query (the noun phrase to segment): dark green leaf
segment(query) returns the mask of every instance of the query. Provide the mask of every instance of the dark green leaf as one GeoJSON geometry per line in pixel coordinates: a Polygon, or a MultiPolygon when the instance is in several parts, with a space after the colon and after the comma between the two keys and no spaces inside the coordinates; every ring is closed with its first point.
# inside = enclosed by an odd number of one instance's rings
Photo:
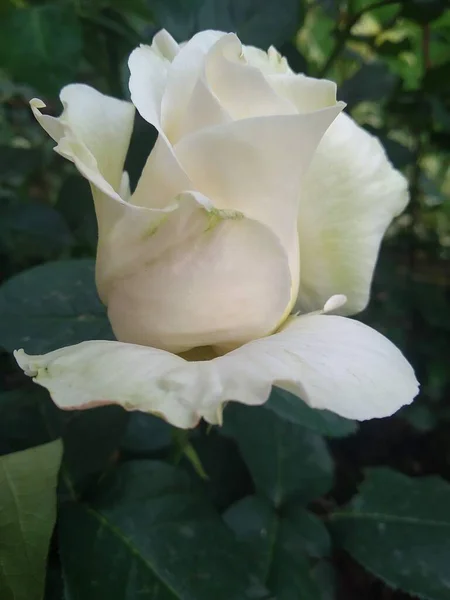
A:
{"type": "Polygon", "coordinates": [[[236,441],[253,478],[256,488],[265,494],[278,506],[295,496],[306,502],[323,494],[330,489],[333,479],[333,463],[323,438],[303,427],[279,417],[271,410],[264,407],[250,407],[233,403],[224,412],[224,428],[226,434],[231,434],[236,441]]]}
{"type": "Polygon", "coordinates": [[[348,505],[334,513],[331,518],[333,530],[339,543],[359,562],[368,570],[385,581],[390,587],[399,588],[415,596],[432,600],[448,600],[450,596],[449,563],[450,549],[450,485],[437,477],[411,478],[396,472],[381,468],[369,471],[359,493],[348,505]]]}
{"type": "Polygon", "coordinates": [[[47,260],[53,258],[71,246],[73,239],[64,218],[53,208],[49,205],[29,202],[15,205],[2,212],[0,228],[0,234],[5,250],[11,254],[16,262],[37,258],[41,260],[47,260]]]}
{"type": "Polygon", "coordinates": [[[397,169],[402,169],[414,161],[414,152],[402,144],[385,136],[379,136],[380,141],[384,147],[388,157],[393,164],[397,169]]]}
{"type": "Polygon", "coordinates": [[[2,21],[2,34],[0,38],[0,66],[6,69],[16,81],[30,84],[43,93],[55,95],[63,85],[73,81],[81,55],[82,43],[80,27],[72,4],[61,2],[57,4],[46,4],[39,6],[25,6],[12,11],[2,21]]]}
{"type": "Polygon", "coordinates": [[[433,411],[431,407],[426,404],[419,402],[415,402],[410,405],[405,407],[399,411],[398,416],[402,417],[413,427],[419,431],[424,433],[432,431],[436,427],[438,416],[433,411]]]}
{"type": "Polygon", "coordinates": [[[397,82],[398,78],[388,70],[387,66],[383,63],[364,64],[354,75],[343,83],[339,90],[340,98],[346,102],[349,110],[361,102],[366,101],[380,101],[386,99],[392,92],[397,82]]]}
{"type": "Polygon", "coordinates": [[[268,402],[264,405],[283,419],[284,419],[326,436],[333,437],[344,437],[356,432],[358,427],[356,422],[339,416],[329,411],[313,409],[300,399],[287,391],[278,388],[274,388],[268,402]]]}
{"type": "Polygon", "coordinates": [[[94,484],[107,469],[118,460],[121,441],[127,425],[129,414],[118,406],[105,406],[82,411],[74,411],[67,413],[63,413],[66,417],[63,431],[64,455],[59,494],[62,501],[81,495],[90,485],[94,484]]]}
{"type": "Polygon", "coordinates": [[[246,498],[233,505],[226,513],[224,518],[246,549],[260,578],[265,581],[278,600],[293,600],[300,598],[307,600],[317,600],[320,592],[312,573],[312,569],[308,556],[321,556],[329,552],[330,544],[328,532],[322,523],[313,515],[300,507],[293,507],[279,515],[264,498],[255,496],[246,498]]]}
{"type": "Polygon", "coordinates": [[[0,457],[0,597],[4,600],[42,600],[44,591],[47,554],[56,516],[56,483],[62,452],[62,444],[59,439],[48,444],[0,457]]]}
{"type": "Polygon", "coordinates": [[[321,559],[313,568],[313,575],[320,589],[320,595],[318,600],[336,600],[336,589],[337,585],[336,578],[336,573],[331,563],[321,559]]]}
{"type": "Polygon", "coordinates": [[[167,448],[171,443],[173,427],[159,417],[137,411],[130,414],[129,420],[123,441],[121,446],[124,451],[133,455],[147,457],[147,458],[167,448]]]}
{"type": "Polygon", "coordinates": [[[234,442],[222,435],[215,429],[201,435],[192,436],[192,444],[207,475],[207,479],[203,483],[206,492],[216,508],[221,511],[240,498],[245,490],[251,490],[252,483],[249,477],[247,469],[234,442]]]}
{"type": "MultiPolygon", "coordinates": [[[[127,154],[125,165],[125,170],[129,173],[131,191],[134,191],[143,169],[157,138],[157,130],[141,117],[136,110],[133,130],[129,148],[127,154]]],[[[127,65],[126,70],[126,84],[128,88],[129,70],[127,65]]]]}
{"type": "Polygon", "coordinates": [[[94,263],[90,260],[70,260],[48,263],[21,273],[9,280],[0,287],[0,313],[2,317],[0,324],[0,345],[10,351],[23,347],[28,353],[43,353],[60,347],[94,339],[114,339],[104,309],[97,296],[94,280],[94,263]]]}
{"type": "Polygon", "coordinates": [[[46,390],[30,382],[22,388],[0,394],[0,455],[24,450],[28,448],[44,444],[61,436],[61,426],[59,416],[59,411],[51,400],[46,390]]]}
{"type": "Polygon", "coordinates": [[[236,32],[243,43],[255,45],[265,49],[272,45],[279,45],[288,40],[294,35],[300,26],[302,18],[301,9],[301,3],[297,0],[285,0],[282,9],[275,3],[255,0],[151,0],[150,5],[153,11],[158,26],[162,26],[169,30],[179,41],[187,39],[195,33],[204,29],[212,29],[236,32]]]}
{"type": "Polygon", "coordinates": [[[73,600],[97,600],[101,597],[111,600],[134,600],[138,597],[143,600],[240,600],[269,598],[265,589],[249,571],[249,566],[234,539],[210,505],[195,490],[187,475],[163,463],[142,460],[123,464],[114,474],[94,500],[88,504],[68,504],[62,507],[60,518],[60,549],[68,595],[73,600]]]}
{"type": "Polygon", "coordinates": [[[55,406],[46,390],[30,382],[20,389],[0,394],[0,454],[14,452],[45,443],[62,436],[64,443],[64,453],[59,490],[59,496],[62,501],[75,497],[83,493],[87,487],[95,483],[104,472],[119,457],[119,447],[128,421],[129,413],[116,406],[101,407],[84,411],[61,411],[55,406]]]}
{"type": "Polygon", "coordinates": [[[0,146],[0,177],[3,178],[19,177],[21,179],[30,174],[40,166],[41,162],[41,155],[37,148],[29,148],[13,147],[2,144],[0,146]]]}
{"type": "Polygon", "coordinates": [[[89,184],[86,180],[79,175],[70,175],[63,183],[59,193],[56,209],[63,215],[70,228],[80,245],[84,246],[94,252],[97,242],[97,224],[92,196],[89,184]]]}
{"type": "Polygon", "coordinates": [[[448,0],[410,0],[402,3],[402,16],[416,21],[421,24],[426,24],[440,17],[449,7],[448,0]]]}

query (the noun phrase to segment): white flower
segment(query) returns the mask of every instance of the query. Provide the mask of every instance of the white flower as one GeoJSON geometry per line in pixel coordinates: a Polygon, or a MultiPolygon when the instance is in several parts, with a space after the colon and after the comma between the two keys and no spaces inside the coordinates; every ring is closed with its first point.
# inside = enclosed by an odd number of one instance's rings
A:
{"type": "Polygon", "coordinates": [[[42,102],[34,99],[31,104],[38,121],[57,142],[56,151],[72,161],[91,184],[99,227],[96,282],[118,342],[92,341],[38,356],[15,353],[20,366],[40,384],[48,388],[56,404],[64,408],[84,408],[109,402],[160,415],[178,427],[193,427],[200,418],[219,424],[224,403],[231,400],[255,405],[265,403],[273,384],[292,391],[312,406],[357,419],[387,416],[412,400],[418,390],[414,373],[402,354],[383,336],[358,322],[324,313],[334,309],[350,315],[366,305],[380,241],[392,218],[404,209],[407,200],[406,181],[389,163],[380,144],[341,112],[334,83],[294,74],[277,51],[243,47],[235,35],[205,30],[180,47],[166,31],[156,34],[152,46],[141,46],[129,56],[131,103],[107,97],[84,85],[70,85],[60,92],[64,110],[59,119],[41,114],[42,102]],[[133,126],[134,106],[160,133],[132,195],[123,168],[133,126]],[[288,317],[293,310],[313,313],[288,317]]]}

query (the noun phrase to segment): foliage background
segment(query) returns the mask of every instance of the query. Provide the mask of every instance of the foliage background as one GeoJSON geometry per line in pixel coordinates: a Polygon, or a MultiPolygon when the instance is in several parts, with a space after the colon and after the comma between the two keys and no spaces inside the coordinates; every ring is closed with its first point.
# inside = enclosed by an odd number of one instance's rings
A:
{"type": "MultiPolygon", "coordinates": [[[[450,9],[448,0],[117,0],[2,1],[0,10],[0,347],[0,600],[170,600],[237,600],[271,598],[281,600],[404,600],[411,597],[450,600],[450,371],[449,366],[450,154],[450,9]],[[19,346],[34,354],[88,339],[112,337],[93,284],[96,225],[88,186],[70,165],[52,152],[53,145],[31,116],[27,100],[39,95],[54,114],[59,114],[58,89],[73,81],[85,82],[108,94],[127,98],[127,54],[164,26],[180,41],[207,27],[236,31],[244,43],[278,47],[296,71],[334,79],[351,115],[381,139],[392,162],[409,176],[412,203],[392,227],[381,251],[370,307],[358,317],[381,331],[399,345],[414,365],[423,388],[418,401],[391,418],[358,424],[311,410],[288,395],[275,390],[266,408],[228,407],[222,430],[201,427],[190,433],[176,431],[158,419],[109,407],[76,414],[58,412],[44,392],[21,375],[10,353],[19,346]]],[[[134,182],[155,139],[149,127],[137,119],[127,166],[134,182]]]]}

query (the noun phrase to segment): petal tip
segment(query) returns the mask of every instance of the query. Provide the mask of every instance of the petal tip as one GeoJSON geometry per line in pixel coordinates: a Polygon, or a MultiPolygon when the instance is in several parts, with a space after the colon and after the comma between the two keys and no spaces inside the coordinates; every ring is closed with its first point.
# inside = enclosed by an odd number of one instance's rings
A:
{"type": "Polygon", "coordinates": [[[28,356],[22,348],[13,352],[14,357],[18,365],[24,372],[27,376],[34,377],[37,375],[37,370],[31,363],[29,355],[28,356]]]}
{"type": "Polygon", "coordinates": [[[328,313],[337,310],[346,304],[347,300],[347,296],[343,294],[337,294],[330,297],[325,304],[323,308],[323,313],[328,313]]]}
{"type": "Polygon", "coordinates": [[[44,108],[47,106],[46,105],[41,99],[37,98],[32,98],[29,102],[31,108],[34,109],[39,109],[44,108]]]}

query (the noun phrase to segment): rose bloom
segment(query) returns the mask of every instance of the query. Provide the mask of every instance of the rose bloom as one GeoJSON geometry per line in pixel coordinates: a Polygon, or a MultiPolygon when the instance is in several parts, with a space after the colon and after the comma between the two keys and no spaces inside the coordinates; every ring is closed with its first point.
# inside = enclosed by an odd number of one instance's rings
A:
{"type": "Polygon", "coordinates": [[[41,113],[42,101],[30,102],[37,120],[57,143],[55,150],[74,164],[91,185],[99,228],[96,274],[97,288],[118,341],[89,341],[35,357],[16,351],[17,363],[39,384],[47,388],[58,407],[74,409],[116,403],[128,409],[158,414],[174,425],[185,428],[195,426],[201,418],[213,424],[221,423],[224,404],[230,400],[258,406],[267,400],[273,384],[294,393],[314,408],[328,409],[347,418],[364,419],[387,416],[412,401],[419,388],[412,369],[399,350],[375,330],[342,315],[354,314],[366,306],[380,241],[390,221],[404,209],[408,199],[406,179],[390,165],[380,143],[342,112],[334,83],[295,74],[275,48],[265,51],[242,45],[236,35],[204,30],[180,46],[165,30],[156,35],[151,46],[139,46],[129,58],[131,102],[114,99],[82,84],[69,85],[62,90],[63,113],[58,119],[41,113]],[[160,134],[132,194],[123,168],[133,126],[135,108],[160,134]]]}

